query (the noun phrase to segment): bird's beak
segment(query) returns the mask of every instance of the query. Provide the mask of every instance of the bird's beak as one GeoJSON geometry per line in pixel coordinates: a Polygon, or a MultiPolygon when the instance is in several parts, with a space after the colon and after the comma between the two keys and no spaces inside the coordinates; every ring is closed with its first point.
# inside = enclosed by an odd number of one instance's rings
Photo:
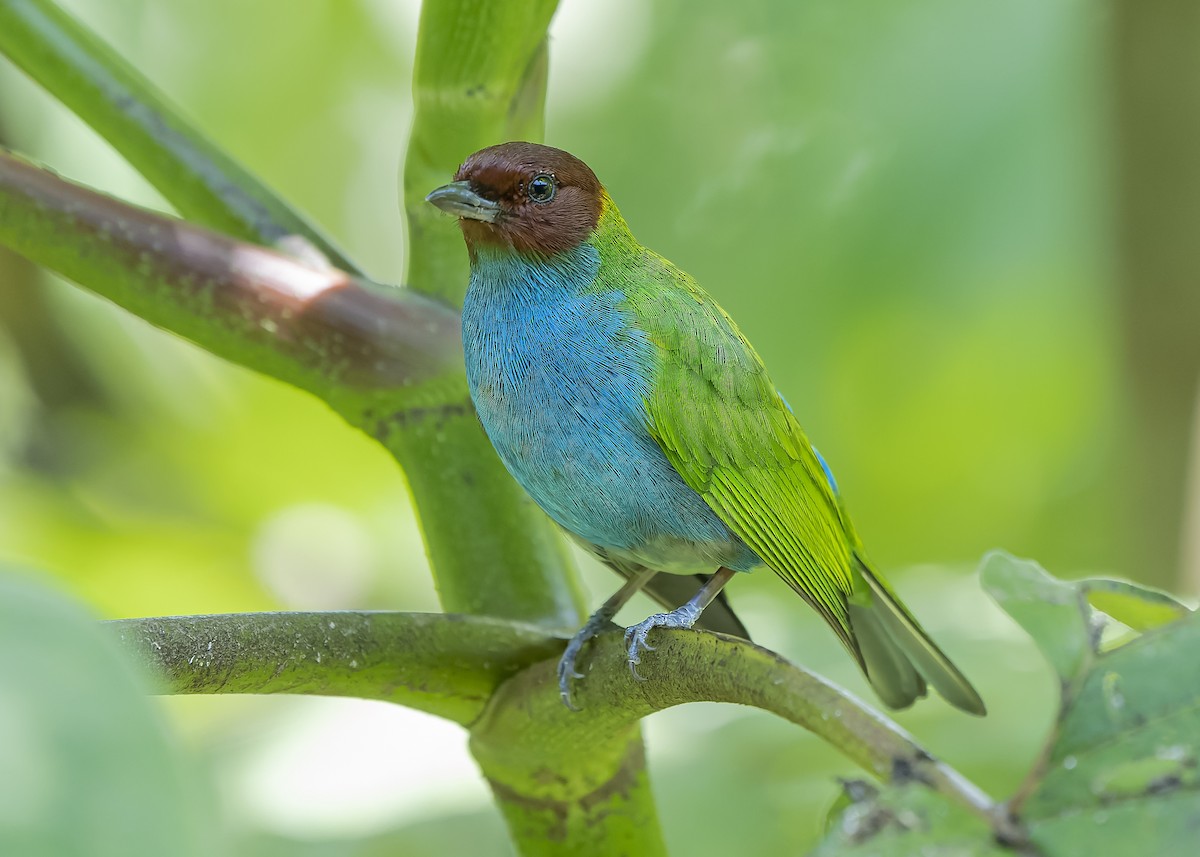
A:
{"type": "Polygon", "coordinates": [[[440,187],[433,191],[426,197],[427,201],[442,210],[458,217],[491,223],[495,222],[500,213],[500,204],[484,198],[471,189],[468,181],[458,181],[440,187]]]}

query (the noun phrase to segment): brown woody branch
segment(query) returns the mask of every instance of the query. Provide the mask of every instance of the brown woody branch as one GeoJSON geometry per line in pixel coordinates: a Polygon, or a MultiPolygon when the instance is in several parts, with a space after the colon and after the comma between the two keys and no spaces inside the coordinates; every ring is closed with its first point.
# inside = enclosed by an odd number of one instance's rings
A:
{"type": "Polygon", "coordinates": [[[159,213],[130,205],[65,180],[50,171],[0,151],[0,242],[160,327],[182,335],[222,357],[317,393],[328,401],[354,394],[385,395],[438,378],[462,366],[457,311],[413,292],[360,279],[317,261],[305,260],[280,251],[242,242],[159,213]]]}

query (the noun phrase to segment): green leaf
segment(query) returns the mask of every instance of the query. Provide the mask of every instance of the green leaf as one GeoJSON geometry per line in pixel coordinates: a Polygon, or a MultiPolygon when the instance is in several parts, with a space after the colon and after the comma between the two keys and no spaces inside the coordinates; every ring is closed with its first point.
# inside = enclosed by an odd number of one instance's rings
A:
{"type": "Polygon", "coordinates": [[[1200,662],[1194,654],[1200,646],[1200,622],[1187,608],[1164,593],[1120,581],[1094,580],[1066,583],[1051,579],[1039,566],[994,553],[986,559],[982,576],[992,596],[1028,631],[1064,679],[1063,710],[1039,765],[1011,803],[1043,854],[1108,853],[1192,853],[1196,826],[1200,824],[1200,662]],[[1090,603],[1136,630],[1155,629],[1111,651],[1096,654],[1089,632],[1090,603]]]}
{"type": "Polygon", "coordinates": [[[153,703],[147,697],[148,688],[121,656],[109,638],[83,609],[29,577],[0,571],[0,835],[0,854],[28,857],[159,857],[222,853],[202,836],[193,779],[153,703]]]}
{"type": "Polygon", "coordinates": [[[1026,631],[1061,678],[1068,682],[1076,677],[1089,661],[1093,648],[1083,596],[1077,586],[1054,579],[1036,562],[1016,558],[1002,551],[994,551],[985,556],[980,569],[981,583],[991,597],[1026,631]]]}
{"type": "Polygon", "coordinates": [[[1200,658],[1200,617],[1193,614],[1098,657],[1061,716],[1057,739],[1046,756],[1041,775],[1021,808],[1034,842],[1047,853],[1162,854],[1194,853],[1196,831],[1200,826],[1200,658]]]}
{"type": "Polygon", "coordinates": [[[1167,593],[1126,581],[1097,578],[1079,581],[1090,605],[1137,631],[1147,631],[1181,618],[1192,612],[1190,608],[1167,593]]]}
{"type": "Polygon", "coordinates": [[[922,787],[895,788],[853,804],[842,814],[818,855],[999,854],[994,839],[1030,844],[1043,857],[1085,854],[1193,855],[1200,822],[1200,657],[1200,617],[1165,594],[1118,581],[1090,580],[1071,583],[1056,580],[1034,563],[995,552],[984,559],[981,574],[985,588],[1032,637],[1063,679],[1059,718],[1034,769],[1003,812],[995,813],[995,829],[922,787]],[[1096,594],[1113,615],[1134,629],[1153,628],[1130,642],[1104,653],[1095,652],[1089,602],[1096,594]]]}

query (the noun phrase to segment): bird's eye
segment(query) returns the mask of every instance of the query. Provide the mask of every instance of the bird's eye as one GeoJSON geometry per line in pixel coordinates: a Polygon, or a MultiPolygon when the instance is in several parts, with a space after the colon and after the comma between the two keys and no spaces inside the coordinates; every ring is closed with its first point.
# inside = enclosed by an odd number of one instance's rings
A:
{"type": "Polygon", "coordinates": [[[550,202],[554,197],[557,189],[553,177],[547,174],[539,174],[528,182],[527,193],[530,200],[538,204],[545,204],[550,202]]]}

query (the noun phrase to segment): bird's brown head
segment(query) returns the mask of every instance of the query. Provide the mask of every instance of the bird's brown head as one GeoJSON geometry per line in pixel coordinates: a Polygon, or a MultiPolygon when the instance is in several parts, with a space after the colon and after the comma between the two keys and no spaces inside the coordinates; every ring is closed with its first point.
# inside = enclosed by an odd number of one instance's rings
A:
{"type": "Polygon", "coordinates": [[[480,150],[466,159],[455,175],[455,181],[428,194],[427,201],[458,218],[469,248],[495,244],[522,252],[548,256],[572,249],[587,239],[599,221],[603,206],[603,188],[590,168],[578,158],[560,149],[526,142],[509,142],[480,150]]]}

